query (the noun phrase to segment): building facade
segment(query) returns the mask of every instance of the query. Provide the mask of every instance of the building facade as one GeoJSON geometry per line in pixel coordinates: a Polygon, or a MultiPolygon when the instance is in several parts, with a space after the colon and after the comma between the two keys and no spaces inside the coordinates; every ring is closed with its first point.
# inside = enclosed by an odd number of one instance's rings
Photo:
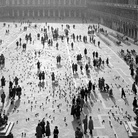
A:
{"type": "Polygon", "coordinates": [[[90,17],[92,21],[97,22],[106,26],[117,31],[126,35],[136,40],[138,40],[138,0],[88,0],[87,3],[88,7],[86,8],[88,9],[87,12],[88,17],[90,17]]]}
{"type": "Polygon", "coordinates": [[[86,0],[0,0],[0,4],[1,8],[0,9],[0,16],[3,17],[81,17],[86,16],[86,0]]]}
{"type": "Polygon", "coordinates": [[[0,17],[5,18],[9,18],[9,17],[13,18],[22,17],[20,18],[31,17],[65,17],[86,18],[91,20],[94,22],[102,24],[110,28],[120,32],[136,40],[138,40],[138,0],[0,0],[0,17]]]}

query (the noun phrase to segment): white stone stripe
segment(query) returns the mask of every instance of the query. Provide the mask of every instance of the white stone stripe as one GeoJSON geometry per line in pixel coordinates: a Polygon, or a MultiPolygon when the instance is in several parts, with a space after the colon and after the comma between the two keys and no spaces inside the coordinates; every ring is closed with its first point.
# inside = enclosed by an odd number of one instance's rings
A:
{"type": "Polygon", "coordinates": [[[1,54],[9,47],[19,38],[26,32],[24,32],[21,34],[16,38],[8,45],[1,51],[0,50],[0,54],[1,54]]]}

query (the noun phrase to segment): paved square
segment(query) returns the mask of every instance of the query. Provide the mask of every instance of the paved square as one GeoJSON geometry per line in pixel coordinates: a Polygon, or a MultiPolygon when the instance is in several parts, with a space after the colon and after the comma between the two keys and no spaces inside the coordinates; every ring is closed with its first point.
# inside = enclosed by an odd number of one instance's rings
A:
{"type": "MultiPolygon", "coordinates": [[[[3,109],[7,113],[9,113],[9,120],[15,122],[13,133],[16,138],[20,138],[24,132],[27,138],[35,138],[35,131],[38,121],[45,118],[45,121],[50,121],[51,133],[56,125],[59,127],[59,138],[74,138],[76,125],[78,125],[76,120],[70,115],[72,98],[79,86],[86,85],[89,80],[91,80],[97,84],[99,77],[104,77],[106,82],[113,88],[114,99],[112,99],[105,93],[100,93],[97,87],[95,93],[91,92],[91,97],[88,101],[88,107],[85,107],[82,115],[81,116],[81,120],[83,119],[85,114],[92,115],[94,122],[94,138],[128,138],[128,135],[121,121],[128,121],[128,119],[124,117],[126,112],[132,116],[132,121],[134,116],[132,109],[132,103],[134,95],[132,94],[131,89],[133,81],[130,75],[129,68],[123,60],[116,53],[122,49],[134,49],[138,52],[138,47],[131,44],[131,46],[122,45],[122,47],[116,46],[113,42],[106,38],[105,39],[112,45],[110,46],[106,45],[95,33],[96,45],[95,47],[92,43],[76,42],[74,44],[74,50],[71,49],[72,38],[68,44],[65,39],[62,43],[61,38],[53,42],[53,46],[49,46],[46,44],[44,48],[37,38],[37,32],[42,36],[41,28],[51,26],[50,27],[58,28],[60,34],[64,34],[64,30],[67,24],[63,24],[63,29],[60,23],[48,23],[47,25],[44,23],[37,23],[37,29],[34,28],[35,23],[31,24],[27,31],[23,31],[24,26],[28,26],[28,24],[24,24],[16,23],[18,27],[15,27],[15,23],[6,23],[6,27],[3,27],[3,22],[0,25],[0,38],[4,41],[0,46],[0,54],[3,53],[6,59],[6,65],[0,72],[0,79],[3,75],[6,79],[6,85],[4,88],[6,95],[6,102],[3,109]],[[104,69],[97,72],[93,67],[90,70],[90,77],[87,76],[83,69],[83,75],[78,69],[78,77],[74,77],[72,73],[72,62],[77,63],[76,58],[77,54],[82,54],[82,64],[85,65],[88,61],[84,55],[84,48],[87,48],[88,52],[87,56],[90,57],[92,66],[92,55],[93,51],[97,51],[104,60],[109,56],[110,68],[105,65],[104,69]],[[19,83],[22,87],[22,93],[21,100],[16,99],[14,105],[11,105],[8,96],[8,84],[9,80],[13,80],[15,76],[19,76],[19,83]],[[25,41],[25,35],[31,33],[32,35],[33,43],[28,43],[26,52],[22,52],[22,48],[16,48],[16,42],[20,37],[24,43],[25,41]],[[37,69],[36,64],[38,60],[41,62],[41,70],[46,72],[46,76],[43,89],[39,87],[39,80],[37,74],[37,69]],[[56,87],[52,86],[51,73],[55,73],[58,84],[56,87]],[[127,93],[126,100],[121,99],[121,94],[119,85],[123,87],[127,93]],[[58,67],[56,63],[56,57],[60,54],[61,56],[61,67],[58,67]],[[35,51],[41,51],[40,56],[35,57],[35,51]],[[96,44],[100,40],[101,44],[100,49],[96,44]],[[4,33],[8,28],[10,31],[9,35],[4,33]],[[59,46],[59,50],[56,49],[56,44],[58,40],[59,46]],[[116,79],[116,76],[120,76],[119,80],[116,79]],[[66,122],[64,121],[64,117],[67,117],[66,122]]],[[[69,34],[70,38],[73,33],[76,35],[88,36],[87,32],[89,24],[83,24],[75,24],[75,29],[72,28],[73,24],[69,24],[70,26],[69,34]]],[[[50,38],[51,36],[51,31],[47,31],[50,38]]],[[[90,137],[88,133],[85,137],[90,137]]]]}

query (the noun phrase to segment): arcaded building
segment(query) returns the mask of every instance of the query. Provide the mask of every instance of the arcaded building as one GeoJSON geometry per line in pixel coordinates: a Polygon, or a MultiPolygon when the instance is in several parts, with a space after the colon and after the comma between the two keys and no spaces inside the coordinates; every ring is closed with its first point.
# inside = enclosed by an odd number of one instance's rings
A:
{"type": "Polygon", "coordinates": [[[99,23],[104,25],[108,27],[118,31],[136,40],[138,40],[138,0],[88,0],[88,7],[87,16],[89,16],[90,17],[92,21],[99,22],[99,23]]]}
{"type": "Polygon", "coordinates": [[[86,5],[86,0],[0,0],[1,2],[1,16],[4,17],[23,17],[21,18],[28,17],[65,17],[81,17],[85,16],[86,12],[85,13],[86,5]]]}
{"type": "Polygon", "coordinates": [[[0,12],[0,16],[4,18],[23,18],[30,17],[28,18],[41,17],[64,17],[68,18],[72,17],[77,18],[84,18],[88,20],[93,22],[102,24],[110,28],[120,32],[134,39],[134,40],[138,40],[138,0],[0,0],[0,7],[1,5],[0,12]]]}

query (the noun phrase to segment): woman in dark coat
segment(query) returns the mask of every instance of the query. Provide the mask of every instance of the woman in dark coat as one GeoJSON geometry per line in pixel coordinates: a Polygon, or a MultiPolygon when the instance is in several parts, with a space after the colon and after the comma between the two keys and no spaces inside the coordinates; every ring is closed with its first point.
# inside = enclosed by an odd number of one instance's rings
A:
{"type": "Polygon", "coordinates": [[[47,138],[49,138],[49,137],[51,134],[50,128],[50,124],[47,120],[46,131],[45,131],[47,138]]]}

